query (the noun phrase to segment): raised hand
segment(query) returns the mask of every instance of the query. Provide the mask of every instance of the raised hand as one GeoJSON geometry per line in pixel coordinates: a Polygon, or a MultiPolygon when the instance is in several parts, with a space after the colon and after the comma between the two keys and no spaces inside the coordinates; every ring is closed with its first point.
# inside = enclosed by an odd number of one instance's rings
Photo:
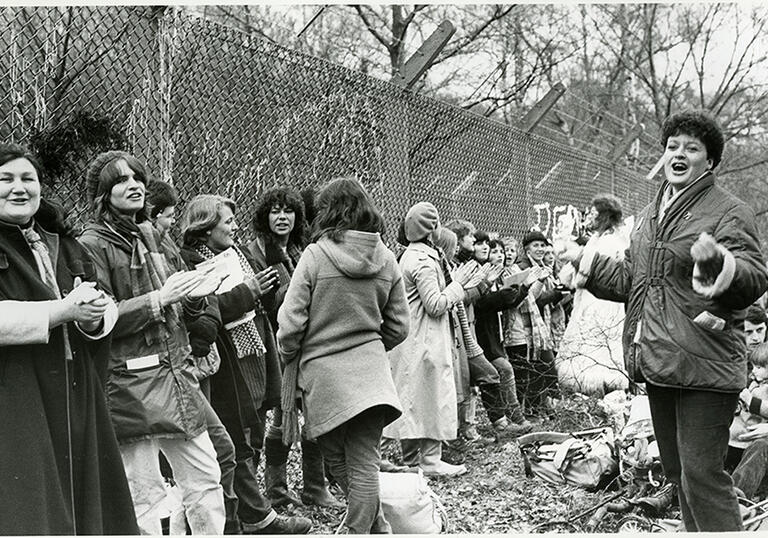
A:
{"type": "Polygon", "coordinates": [[[493,265],[489,263],[485,264],[490,266],[485,277],[488,284],[495,282],[500,277],[504,270],[504,267],[501,265],[493,265]]]}
{"type": "Polygon", "coordinates": [[[724,256],[718,247],[718,244],[712,236],[703,231],[691,247],[691,255],[696,265],[694,271],[693,278],[705,286],[709,286],[713,284],[722,270],[724,260],[724,256]]]}
{"type": "Polygon", "coordinates": [[[461,265],[455,270],[453,271],[452,276],[453,281],[459,282],[464,288],[474,287],[468,285],[473,278],[473,276],[479,273],[480,274],[474,278],[478,281],[474,284],[475,286],[484,278],[484,274],[481,271],[476,261],[472,260],[461,265]]]}
{"type": "Polygon", "coordinates": [[[175,273],[168,278],[160,290],[160,302],[163,307],[176,303],[189,294],[206,278],[206,273],[192,270],[193,271],[182,271],[175,273]]]}

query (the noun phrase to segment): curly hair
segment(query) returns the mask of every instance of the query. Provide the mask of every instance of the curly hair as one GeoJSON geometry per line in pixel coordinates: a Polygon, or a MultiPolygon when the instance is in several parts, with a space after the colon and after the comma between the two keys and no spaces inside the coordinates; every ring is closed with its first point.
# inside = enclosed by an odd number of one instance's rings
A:
{"type": "Polygon", "coordinates": [[[267,238],[273,235],[269,225],[269,216],[273,207],[285,207],[293,210],[295,217],[294,225],[289,236],[289,242],[303,248],[306,242],[306,217],[304,201],[299,193],[289,187],[275,187],[264,192],[257,204],[252,222],[255,232],[267,238]]]}
{"type": "Polygon", "coordinates": [[[460,219],[454,219],[443,225],[447,228],[454,232],[457,236],[459,242],[468,234],[476,232],[476,227],[470,222],[466,220],[460,219]]]}
{"type": "Polygon", "coordinates": [[[594,227],[596,231],[601,232],[618,226],[623,221],[623,212],[621,200],[612,194],[603,193],[597,195],[592,199],[591,204],[597,209],[598,214],[595,220],[594,227]]]}
{"type": "Polygon", "coordinates": [[[353,230],[384,234],[384,220],[372,199],[360,182],[354,178],[335,178],[319,192],[316,201],[317,214],[313,224],[312,242],[316,241],[323,236],[327,236],[336,242],[340,242],[343,232],[353,230]]]}
{"type": "Polygon", "coordinates": [[[207,233],[215,227],[221,219],[220,214],[221,208],[225,206],[230,208],[234,214],[237,206],[233,200],[217,195],[204,194],[195,196],[185,207],[180,226],[184,246],[196,247],[207,242],[207,233]]]}
{"type": "Polygon", "coordinates": [[[713,160],[712,170],[720,163],[725,143],[725,139],[721,128],[715,118],[710,112],[702,110],[686,110],[669,116],[663,123],[661,139],[662,147],[666,148],[667,142],[670,137],[685,134],[699,139],[705,146],[708,158],[713,160]]]}

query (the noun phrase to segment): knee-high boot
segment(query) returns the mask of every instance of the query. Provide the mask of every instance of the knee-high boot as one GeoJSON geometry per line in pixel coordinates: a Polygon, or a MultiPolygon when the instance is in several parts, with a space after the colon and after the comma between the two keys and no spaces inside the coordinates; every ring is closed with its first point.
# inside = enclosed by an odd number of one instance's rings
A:
{"type": "Polygon", "coordinates": [[[266,437],[264,442],[265,460],[265,480],[266,496],[270,499],[272,506],[282,506],[290,504],[301,505],[302,503],[296,495],[289,490],[286,477],[288,455],[290,448],[284,444],[280,438],[266,437]]]}
{"type": "Polygon", "coordinates": [[[302,453],[303,489],[301,496],[301,501],[306,504],[328,507],[343,508],[346,504],[336,499],[330,492],[325,476],[324,464],[319,445],[315,441],[301,440],[302,453]]]}

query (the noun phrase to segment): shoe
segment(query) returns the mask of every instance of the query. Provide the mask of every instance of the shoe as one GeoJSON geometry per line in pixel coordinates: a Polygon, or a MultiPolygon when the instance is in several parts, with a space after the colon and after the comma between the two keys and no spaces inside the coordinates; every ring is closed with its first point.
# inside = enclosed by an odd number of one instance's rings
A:
{"type": "Polygon", "coordinates": [[[271,523],[262,528],[254,528],[254,524],[242,522],[242,534],[249,534],[268,535],[273,534],[306,534],[311,530],[312,526],[311,521],[307,518],[296,516],[287,516],[277,515],[271,523]]]}
{"type": "Polygon", "coordinates": [[[535,424],[527,420],[523,420],[523,422],[519,423],[515,423],[513,422],[509,424],[508,429],[512,431],[517,435],[522,435],[531,432],[535,424]]]}
{"type": "Polygon", "coordinates": [[[380,463],[380,472],[408,472],[409,467],[404,465],[397,465],[393,463],[387,459],[382,459],[380,463]]]}
{"type": "Polygon", "coordinates": [[[422,464],[420,467],[425,476],[444,477],[451,477],[460,476],[467,473],[468,471],[465,465],[454,465],[441,460],[435,463],[422,464]]]}
{"type": "Polygon", "coordinates": [[[482,436],[478,432],[474,425],[470,425],[462,429],[459,433],[459,437],[468,442],[476,442],[482,439],[482,436]]]}
{"type": "Polygon", "coordinates": [[[297,506],[302,506],[303,504],[300,500],[288,487],[286,477],[286,463],[280,465],[265,465],[264,472],[266,495],[273,507],[278,506],[286,506],[290,504],[297,506]]]}
{"type": "Polygon", "coordinates": [[[526,420],[522,424],[510,423],[506,417],[503,417],[493,422],[493,426],[496,437],[496,442],[501,443],[512,440],[531,431],[533,428],[533,424],[526,420]]]}

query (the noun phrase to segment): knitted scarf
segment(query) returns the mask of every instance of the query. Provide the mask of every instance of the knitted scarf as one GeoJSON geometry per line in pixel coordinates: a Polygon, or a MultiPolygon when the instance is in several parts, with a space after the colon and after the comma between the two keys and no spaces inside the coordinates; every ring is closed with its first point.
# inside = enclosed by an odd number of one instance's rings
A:
{"type": "MultiPolygon", "coordinates": [[[[133,297],[138,297],[160,289],[170,275],[167,259],[159,247],[155,237],[155,233],[150,223],[146,222],[139,225],[125,218],[117,217],[104,219],[103,224],[130,247],[131,259],[129,268],[131,292],[133,297]]],[[[151,324],[142,331],[148,346],[162,341],[165,337],[163,327],[159,324],[151,324]]],[[[167,322],[172,325],[180,323],[182,316],[182,303],[178,302],[164,307],[164,312],[167,322]]]]}
{"type": "MultiPolygon", "coordinates": [[[[480,347],[471,331],[468,320],[465,306],[462,300],[455,306],[455,314],[460,328],[460,332],[467,355],[468,359],[476,358],[485,355],[481,347],[480,347]]],[[[444,274],[446,286],[452,283],[452,278],[450,272],[451,267],[445,255],[441,249],[437,248],[440,258],[440,264],[444,274]]]]}
{"type": "MultiPolygon", "coordinates": [[[[248,356],[254,355],[258,358],[263,358],[266,350],[253,318],[255,317],[255,310],[246,313],[241,319],[252,318],[247,321],[243,322],[236,321],[231,324],[226,329],[235,347],[237,358],[241,359],[248,356]]],[[[250,264],[240,250],[235,246],[231,247],[237,255],[239,263],[244,275],[244,280],[255,278],[255,273],[250,264]]],[[[196,249],[199,254],[206,260],[213,258],[215,254],[207,245],[199,245],[196,249]]],[[[259,377],[265,379],[266,373],[264,361],[259,361],[262,366],[263,371],[259,377]]],[[[257,310],[261,308],[260,304],[257,300],[256,305],[257,310]]]]}

